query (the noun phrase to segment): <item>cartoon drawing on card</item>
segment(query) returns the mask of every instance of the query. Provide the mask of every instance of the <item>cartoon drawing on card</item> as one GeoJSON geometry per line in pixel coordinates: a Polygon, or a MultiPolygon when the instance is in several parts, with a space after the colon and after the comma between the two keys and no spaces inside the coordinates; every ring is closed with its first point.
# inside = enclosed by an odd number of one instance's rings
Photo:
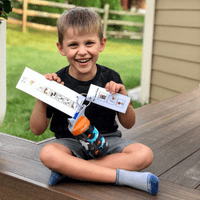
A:
{"type": "Polygon", "coordinates": [[[30,82],[30,85],[34,84],[34,81],[32,79],[30,82]]]}
{"type": "Polygon", "coordinates": [[[101,92],[99,92],[98,100],[105,101],[107,96],[105,93],[101,92]]]}
{"type": "Polygon", "coordinates": [[[21,81],[21,82],[26,83],[27,77],[23,77],[21,81]]]}
{"type": "Polygon", "coordinates": [[[65,98],[63,102],[65,105],[70,106],[71,100],[67,98],[65,98]]]}
{"type": "Polygon", "coordinates": [[[45,94],[50,96],[50,94],[51,90],[49,88],[45,88],[44,92],[45,94]]]}
{"type": "Polygon", "coordinates": [[[57,96],[56,100],[60,101],[58,102],[63,102],[64,98],[61,94],[57,94],[57,96]]]}
{"type": "Polygon", "coordinates": [[[76,109],[77,108],[77,104],[73,102],[71,105],[71,108],[76,109]]]}
{"type": "Polygon", "coordinates": [[[44,87],[40,85],[38,86],[36,86],[36,90],[41,91],[39,92],[44,92],[44,87]]]}
{"type": "Polygon", "coordinates": [[[116,106],[122,108],[123,108],[125,101],[121,99],[117,99],[117,101],[116,106]]]}
{"type": "Polygon", "coordinates": [[[114,105],[116,102],[116,97],[115,97],[111,95],[109,95],[107,103],[108,102],[110,104],[114,105]]]}
{"type": "Polygon", "coordinates": [[[50,96],[55,99],[57,94],[55,91],[51,91],[50,96]]]}

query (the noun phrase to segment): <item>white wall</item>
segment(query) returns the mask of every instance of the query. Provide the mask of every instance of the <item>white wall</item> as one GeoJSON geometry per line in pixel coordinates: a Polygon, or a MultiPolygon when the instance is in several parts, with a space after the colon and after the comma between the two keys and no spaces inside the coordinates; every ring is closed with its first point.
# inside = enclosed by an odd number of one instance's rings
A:
{"type": "Polygon", "coordinates": [[[4,118],[6,110],[6,22],[5,20],[1,20],[2,23],[0,25],[0,126],[4,118]]]}

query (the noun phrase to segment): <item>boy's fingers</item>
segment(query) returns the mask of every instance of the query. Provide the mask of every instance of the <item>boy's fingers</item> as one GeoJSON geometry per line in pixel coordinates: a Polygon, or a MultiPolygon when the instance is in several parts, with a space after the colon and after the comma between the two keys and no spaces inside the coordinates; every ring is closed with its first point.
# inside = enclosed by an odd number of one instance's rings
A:
{"type": "Polygon", "coordinates": [[[46,79],[51,80],[52,80],[52,75],[50,74],[46,74],[44,75],[46,79]]]}
{"type": "Polygon", "coordinates": [[[57,74],[53,73],[52,76],[53,80],[58,82],[59,76],[58,78],[57,74]]]}
{"type": "Polygon", "coordinates": [[[48,74],[50,73],[44,75],[46,79],[51,80],[53,80],[57,82],[62,84],[63,86],[64,84],[65,83],[61,81],[61,80],[56,73],[48,74]]]}
{"type": "Polygon", "coordinates": [[[111,81],[107,83],[105,87],[105,89],[113,94],[115,93],[116,83],[112,81],[111,81]]]}

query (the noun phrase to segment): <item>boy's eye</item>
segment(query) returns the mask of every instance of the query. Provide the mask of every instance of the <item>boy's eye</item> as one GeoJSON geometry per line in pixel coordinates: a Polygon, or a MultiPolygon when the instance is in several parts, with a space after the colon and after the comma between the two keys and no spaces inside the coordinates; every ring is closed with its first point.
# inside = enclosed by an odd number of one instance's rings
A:
{"type": "Polygon", "coordinates": [[[88,46],[91,46],[95,43],[90,41],[88,42],[87,43],[88,46]]]}
{"type": "Polygon", "coordinates": [[[69,47],[76,47],[78,45],[75,43],[71,43],[73,44],[69,44],[69,47]]]}

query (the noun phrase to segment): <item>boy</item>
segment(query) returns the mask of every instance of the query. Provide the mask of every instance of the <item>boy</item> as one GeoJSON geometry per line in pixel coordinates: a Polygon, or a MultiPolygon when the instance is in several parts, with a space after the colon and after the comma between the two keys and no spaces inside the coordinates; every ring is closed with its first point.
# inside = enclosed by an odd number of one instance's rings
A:
{"type": "MultiPolygon", "coordinates": [[[[121,138],[121,132],[117,130],[118,126],[115,120],[116,112],[112,110],[91,103],[91,105],[86,109],[85,114],[90,121],[104,137],[109,144],[109,148],[106,155],[100,158],[90,159],[81,144],[72,136],[68,129],[68,120],[69,116],[44,103],[37,99],[30,120],[30,125],[32,132],[36,135],[42,134],[46,129],[51,121],[50,129],[54,132],[57,139],[56,143],[47,144],[41,151],[40,158],[43,164],[52,170],[49,184],[54,185],[59,181],[66,176],[76,179],[81,180],[98,182],[113,183],[117,185],[125,185],[149,192],[154,195],[158,192],[159,179],[154,175],[147,172],[137,172],[149,166],[153,160],[153,153],[147,146],[128,140],[121,138]]],[[[101,19],[99,15],[93,11],[85,8],[77,7],[64,12],[58,20],[57,24],[58,32],[58,39],[57,46],[61,55],[67,58],[69,65],[56,73],[44,75],[47,79],[55,81],[62,84],[79,93],[87,93],[90,85],[91,84],[97,85],[104,88],[113,94],[116,93],[127,95],[125,88],[118,73],[106,67],[96,64],[100,52],[104,50],[107,39],[103,37],[101,25],[101,19]]],[[[119,121],[125,128],[131,128],[135,122],[135,113],[133,108],[130,104],[125,114],[121,113],[117,113],[119,121]]]]}

